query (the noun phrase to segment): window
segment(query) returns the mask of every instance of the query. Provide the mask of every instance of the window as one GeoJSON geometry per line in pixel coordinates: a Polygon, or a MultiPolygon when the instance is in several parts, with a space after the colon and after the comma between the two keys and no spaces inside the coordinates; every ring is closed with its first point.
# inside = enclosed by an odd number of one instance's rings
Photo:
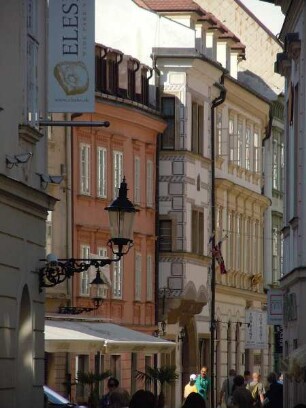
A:
{"type": "Polygon", "coordinates": [[[146,297],[147,301],[153,301],[153,278],[152,255],[147,255],[146,270],[146,288],[147,286],[146,297]]]}
{"type": "Polygon", "coordinates": [[[234,125],[234,119],[235,118],[231,117],[229,119],[229,160],[233,162],[234,162],[235,158],[235,144],[234,125]]]}
{"type": "Polygon", "coordinates": [[[106,58],[107,78],[107,92],[111,93],[116,95],[118,90],[118,61],[117,63],[118,54],[114,52],[108,52],[106,58]]]}
{"type": "Polygon", "coordinates": [[[247,126],[246,129],[245,149],[245,166],[246,170],[251,170],[251,130],[250,126],[247,126]]]}
{"type": "Polygon", "coordinates": [[[245,241],[244,239],[245,245],[244,251],[245,266],[245,270],[242,272],[250,273],[250,255],[251,247],[250,245],[251,241],[250,220],[248,217],[245,221],[245,241]]]}
{"type": "Polygon", "coordinates": [[[193,211],[192,209],[192,252],[199,255],[203,255],[204,243],[204,215],[202,211],[194,209],[193,211]]]}
{"type": "MultiPolygon", "coordinates": [[[[98,247],[97,250],[98,259],[106,259],[108,258],[108,254],[107,247],[98,247]]],[[[101,278],[105,280],[105,277],[109,284],[110,282],[110,276],[109,269],[109,265],[107,265],[102,268],[101,269],[101,274],[102,274],[101,278]]],[[[103,287],[100,287],[98,293],[103,298],[107,298],[107,293],[108,289],[103,287]]],[[[95,269],[94,278],[96,275],[96,271],[95,269]]],[[[92,258],[94,257],[92,256],[91,256],[92,258]]]]}
{"type": "Polygon", "coordinates": [[[228,269],[232,268],[233,262],[232,263],[233,255],[233,236],[234,238],[233,229],[233,217],[231,212],[229,212],[228,217],[228,232],[227,230],[228,239],[226,240],[227,246],[227,265],[228,269]]]}
{"type": "MultiPolygon", "coordinates": [[[[80,295],[85,296],[89,296],[89,270],[85,271],[80,273],[80,295]]],[[[90,256],[90,247],[86,245],[82,245],[81,248],[81,258],[84,259],[88,259],[90,256]]]]}
{"type": "Polygon", "coordinates": [[[147,160],[147,165],[146,184],[147,207],[153,207],[153,163],[151,160],[147,160]]]}
{"type": "Polygon", "coordinates": [[[135,255],[135,300],[141,301],[141,281],[142,261],[142,257],[140,253],[136,252],[135,255]]]}
{"type": "Polygon", "coordinates": [[[279,191],[280,193],[283,189],[282,182],[283,182],[282,178],[283,176],[284,162],[284,146],[281,139],[281,133],[279,132],[274,132],[273,139],[273,154],[272,171],[273,189],[279,191]]]}
{"type": "Polygon", "coordinates": [[[243,148],[242,150],[243,142],[243,123],[242,121],[238,121],[237,134],[237,165],[240,166],[242,165],[242,160],[243,148]]]}
{"type": "Polygon", "coordinates": [[[204,111],[203,106],[193,102],[192,105],[192,144],[191,148],[192,152],[203,155],[203,142],[204,134],[203,136],[204,126],[204,111]]]}
{"type": "Polygon", "coordinates": [[[253,256],[254,262],[252,263],[253,265],[253,275],[256,275],[258,272],[258,266],[259,262],[258,258],[259,254],[258,248],[259,238],[259,226],[258,221],[255,221],[254,224],[253,244],[253,256]]]}
{"type": "Polygon", "coordinates": [[[135,157],[134,162],[134,203],[139,205],[141,201],[140,182],[141,177],[140,176],[140,159],[139,157],[135,157]]]}
{"type": "Polygon", "coordinates": [[[147,74],[148,76],[148,69],[145,67],[144,66],[141,70],[141,101],[144,105],[148,105],[149,101],[149,80],[147,74]]]}
{"type": "Polygon", "coordinates": [[[159,223],[159,250],[163,252],[168,252],[172,251],[172,221],[170,220],[160,220],[159,223]]]}
{"type": "Polygon", "coordinates": [[[102,147],[98,147],[97,152],[97,183],[97,193],[98,197],[105,198],[107,197],[107,187],[106,180],[107,158],[107,151],[106,149],[102,147]]]}
{"type": "Polygon", "coordinates": [[[110,358],[110,370],[112,374],[112,376],[116,378],[119,382],[120,384],[121,380],[121,356],[119,355],[111,355],[110,358]]]}
{"type": "Polygon", "coordinates": [[[96,91],[103,92],[105,92],[106,88],[106,83],[107,79],[106,72],[107,74],[106,65],[106,59],[105,59],[107,52],[107,50],[103,47],[96,45],[95,50],[95,74],[96,82],[95,87],[96,85],[96,91]]]}
{"type": "Polygon", "coordinates": [[[39,45],[37,37],[37,0],[27,0],[27,88],[27,119],[29,123],[33,126],[37,126],[38,116],[38,47],[39,45]]]}
{"type": "Polygon", "coordinates": [[[163,117],[167,123],[167,127],[162,135],[161,140],[161,148],[167,150],[165,149],[171,150],[175,149],[175,97],[163,97],[161,103],[161,108],[163,117]]]}
{"type": "Polygon", "coordinates": [[[260,173],[260,144],[259,133],[258,129],[255,128],[254,133],[254,172],[259,173],[260,173]]]}
{"type": "Polygon", "coordinates": [[[217,155],[221,156],[222,154],[222,109],[217,109],[216,118],[216,143],[217,141],[216,151],[217,155]]]}
{"type": "Polygon", "coordinates": [[[118,193],[123,177],[123,154],[122,152],[114,151],[113,154],[113,174],[114,198],[118,197],[118,193]]]}
{"type": "Polygon", "coordinates": [[[81,144],[80,147],[80,193],[82,194],[89,195],[90,193],[90,146],[86,144],[81,144]]]}
{"type": "Polygon", "coordinates": [[[237,220],[236,241],[236,270],[240,271],[240,266],[241,248],[241,216],[239,215],[237,216],[237,220]]]}
{"type": "MultiPolygon", "coordinates": [[[[79,377],[78,376],[78,372],[88,372],[89,366],[89,356],[87,355],[77,355],[75,359],[75,378],[79,377]]],[[[85,397],[85,386],[79,382],[77,382],[76,387],[76,397],[80,399],[85,397]]]]}
{"type": "Polygon", "coordinates": [[[46,222],[46,253],[48,254],[52,252],[52,211],[48,211],[48,214],[46,222]]]}
{"type": "Polygon", "coordinates": [[[127,95],[129,99],[135,100],[136,92],[136,71],[139,67],[139,63],[135,60],[134,59],[130,59],[128,62],[127,67],[128,65],[127,72],[128,84],[127,95]]]}
{"type": "Polygon", "coordinates": [[[112,280],[113,297],[116,298],[122,298],[122,258],[121,260],[113,263],[112,268],[113,273],[112,280]]]}

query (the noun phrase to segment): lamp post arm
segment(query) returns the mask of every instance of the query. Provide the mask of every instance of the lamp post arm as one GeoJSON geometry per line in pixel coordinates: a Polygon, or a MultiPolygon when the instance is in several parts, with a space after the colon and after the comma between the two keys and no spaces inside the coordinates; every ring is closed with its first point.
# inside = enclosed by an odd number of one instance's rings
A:
{"type": "MultiPolygon", "coordinates": [[[[73,258],[69,259],[59,259],[55,262],[48,263],[43,267],[39,269],[39,282],[40,292],[43,287],[53,287],[63,282],[67,279],[71,278],[75,273],[81,273],[87,271],[92,265],[96,268],[103,267],[109,265],[114,262],[118,262],[123,257],[118,255],[116,258],[94,259],[73,258]]],[[[46,261],[45,259],[40,261],[46,261]]]]}

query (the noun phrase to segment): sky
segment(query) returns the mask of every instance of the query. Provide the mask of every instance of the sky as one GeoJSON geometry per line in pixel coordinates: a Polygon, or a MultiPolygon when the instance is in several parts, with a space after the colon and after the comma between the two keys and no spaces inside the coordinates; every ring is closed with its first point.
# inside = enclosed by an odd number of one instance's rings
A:
{"type": "Polygon", "coordinates": [[[275,6],[275,5],[258,0],[240,0],[266,27],[275,35],[280,33],[284,17],[279,6],[275,6]]]}

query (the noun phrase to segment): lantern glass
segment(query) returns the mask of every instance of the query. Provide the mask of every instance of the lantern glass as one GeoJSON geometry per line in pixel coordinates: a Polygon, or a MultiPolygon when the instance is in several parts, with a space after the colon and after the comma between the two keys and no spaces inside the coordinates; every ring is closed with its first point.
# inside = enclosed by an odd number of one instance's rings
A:
{"type": "Polygon", "coordinates": [[[109,215],[110,231],[111,239],[115,240],[119,238],[129,241],[133,240],[133,232],[135,212],[127,212],[124,210],[119,210],[117,211],[108,211],[109,215]]]}

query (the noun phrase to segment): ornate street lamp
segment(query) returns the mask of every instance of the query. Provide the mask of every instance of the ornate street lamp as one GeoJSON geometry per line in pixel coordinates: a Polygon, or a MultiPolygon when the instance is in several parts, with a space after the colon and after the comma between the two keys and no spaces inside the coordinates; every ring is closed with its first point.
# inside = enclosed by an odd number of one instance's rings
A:
{"type": "Polygon", "coordinates": [[[41,292],[43,287],[53,287],[72,277],[76,273],[80,273],[86,271],[92,266],[97,269],[95,278],[91,283],[91,297],[94,303],[94,308],[82,308],[62,307],[62,313],[79,313],[96,309],[103,303],[103,287],[105,288],[106,283],[101,277],[100,268],[120,260],[123,255],[127,254],[129,250],[133,245],[133,230],[135,213],[138,211],[127,197],[127,185],[124,177],[119,189],[119,195],[109,206],[104,209],[108,211],[110,225],[111,237],[108,243],[115,257],[110,259],[78,259],[74,258],[66,259],[59,259],[53,254],[49,254],[46,260],[41,260],[46,262],[45,266],[39,269],[39,287],[41,292]]]}

